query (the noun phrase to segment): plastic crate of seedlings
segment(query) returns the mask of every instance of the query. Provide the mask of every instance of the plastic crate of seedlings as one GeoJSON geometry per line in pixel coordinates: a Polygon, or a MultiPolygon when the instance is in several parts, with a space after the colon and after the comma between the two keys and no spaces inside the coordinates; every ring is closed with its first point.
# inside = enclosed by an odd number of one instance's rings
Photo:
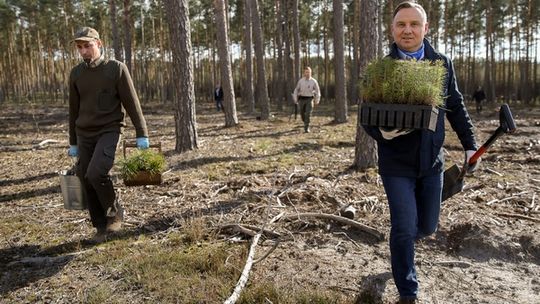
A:
{"type": "Polygon", "coordinates": [[[126,186],[158,185],[162,183],[162,174],[167,166],[161,148],[161,143],[150,145],[149,149],[140,150],[136,149],[128,153],[129,148],[136,148],[135,144],[128,143],[124,140],[123,147],[123,152],[124,158],[119,162],[120,174],[126,186]]]}
{"type": "Polygon", "coordinates": [[[366,70],[362,84],[362,97],[364,101],[361,105],[360,114],[360,124],[365,125],[391,128],[424,129],[435,131],[439,109],[443,104],[443,84],[446,74],[442,61],[431,62],[427,61],[407,61],[384,58],[373,61],[369,64],[366,70]]]}

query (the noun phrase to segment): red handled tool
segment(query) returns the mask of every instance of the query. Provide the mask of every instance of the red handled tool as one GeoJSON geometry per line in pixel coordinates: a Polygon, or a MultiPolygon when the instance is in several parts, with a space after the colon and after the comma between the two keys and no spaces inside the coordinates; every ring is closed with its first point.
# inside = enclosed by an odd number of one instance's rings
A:
{"type": "Polygon", "coordinates": [[[473,166],[477,161],[500,136],[506,133],[513,133],[516,129],[515,122],[509,107],[507,104],[503,104],[500,109],[499,114],[499,119],[500,125],[490,137],[473,155],[464,165],[461,169],[455,164],[444,172],[443,188],[442,193],[442,201],[443,201],[462,191],[464,184],[463,180],[470,166],[473,166]]]}

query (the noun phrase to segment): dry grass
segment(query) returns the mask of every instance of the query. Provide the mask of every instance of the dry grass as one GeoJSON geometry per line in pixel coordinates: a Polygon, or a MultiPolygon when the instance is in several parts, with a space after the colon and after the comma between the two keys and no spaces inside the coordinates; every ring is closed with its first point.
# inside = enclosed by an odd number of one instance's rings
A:
{"type": "MultiPolygon", "coordinates": [[[[0,124],[0,147],[3,166],[0,170],[2,196],[0,230],[0,303],[221,303],[231,292],[244,265],[250,237],[230,231],[216,232],[222,224],[243,223],[261,227],[279,213],[312,212],[335,213],[337,203],[351,204],[358,209],[357,220],[387,233],[389,216],[384,194],[376,170],[353,172],[348,170],[353,158],[356,123],[354,109],[348,124],[332,125],[332,105],[316,107],[311,134],[303,134],[301,121],[289,121],[287,115],[277,115],[268,122],[257,121],[254,117],[241,116],[241,127],[222,129],[222,114],[213,112],[210,106],[198,111],[200,143],[199,150],[180,154],[174,153],[174,133],[173,114],[159,107],[148,116],[151,143],[162,141],[170,172],[164,174],[164,185],[144,187],[125,187],[119,178],[115,182],[127,212],[127,224],[123,232],[114,239],[98,246],[88,245],[83,241],[94,232],[84,212],[63,210],[55,171],[72,165],[66,155],[66,108],[35,108],[31,119],[22,109],[6,109],[0,124]],[[44,139],[54,139],[60,142],[43,149],[32,150],[32,146],[44,139]],[[23,263],[25,258],[45,258],[45,263],[23,263]],[[42,123],[36,132],[36,121],[42,123]]],[[[536,210],[538,203],[531,207],[532,192],[489,206],[482,203],[496,198],[501,199],[526,190],[536,191],[538,145],[530,140],[538,133],[534,123],[529,122],[527,137],[516,134],[514,142],[499,145],[529,148],[512,152],[498,150],[495,157],[487,156],[480,170],[467,180],[467,184],[482,184],[483,188],[464,192],[444,205],[439,233],[433,238],[418,244],[422,285],[441,303],[449,301],[495,303],[503,297],[514,297],[524,303],[538,293],[535,281],[540,271],[532,253],[538,243],[537,223],[497,217],[496,212],[523,213],[536,210]],[[472,222],[483,228],[475,240],[464,243],[464,254],[446,251],[446,238],[455,226],[465,222],[472,222]],[[471,272],[430,265],[434,261],[463,259],[475,265],[471,272]],[[483,256],[491,254],[500,265],[475,259],[474,243],[484,244],[483,256]],[[532,239],[521,252],[518,244],[497,253],[497,247],[513,243],[529,235],[532,239]],[[457,280],[480,282],[464,286],[457,295],[452,284],[457,280]],[[482,170],[483,166],[499,171],[503,177],[482,170]],[[510,286],[512,290],[496,289],[502,284],[510,286]],[[447,279],[446,272],[452,272],[453,280],[447,279]]],[[[397,293],[389,278],[388,247],[386,242],[375,242],[354,229],[324,221],[299,220],[290,222],[282,221],[266,227],[285,236],[276,250],[253,269],[240,301],[247,303],[357,303],[356,298],[361,297],[360,303],[392,303],[397,293]],[[363,289],[371,281],[386,287],[368,295],[363,289]]],[[[461,163],[463,155],[455,136],[448,136],[450,159],[461,163]]],[[[256,257],[270,249],[272,242],[266,240],[257,247],[256,257]]],[[[487,120],[478,127],[485,132],[492,131],[493,125],[487,120]]],[[[125,138],[134,138],[132,128],[128,128],[125,138]]],[[[515,116],[527,114],[532,110],[528,109],[515,116]]]]}

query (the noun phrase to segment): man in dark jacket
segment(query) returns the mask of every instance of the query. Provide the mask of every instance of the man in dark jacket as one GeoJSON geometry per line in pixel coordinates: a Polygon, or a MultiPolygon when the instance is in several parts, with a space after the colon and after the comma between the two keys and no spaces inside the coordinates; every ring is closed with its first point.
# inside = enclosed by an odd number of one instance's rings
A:
{"type": "Polygon", "coordinates": [[[444,169],[442,149],[445,133],[444,119],[446,115],[453,129],[457,134],[466,153],[467,160],[473,155],[477,147],[473,132],[473,126],[463,102],[463,98],[458,89],[451,60],[434,50],[424,37],[428,30],[426,13],[420,5],[413,2],[404,2],[395,7],[392,30],[394,40],[389,56],[397,60],[442,60],[447,71],[443,96],[447,96],[444,106],[440,110],[435,131],[425,130],[393,130],[364,126],[367,133],[378,142],[379,170],[388,200],[391,218],[390,246],[393,277],[400,295],[399,303],[415,303],[418,291],[418,282],[414,263],[415,241],[436,231],[439,218],[444,169]]]}
{"type": "Polygon", "coordinates": [[[223,108],[223,103],[224,95],[222,87],[218,84],[214,90],[214,98],[216,105],[217,112],[225,110],[223,108]]]}
{"type": "Polygon", "coordinates": [[[486,99],[486,95],[484,91],[481,86],[478,86],[477,90],[474,93],[472,97],[475,101],[477,114],[480,114],[482,110],[482,102],[486,99]]]}
{"type": "Polygon", "coordinates": [[[92,239],[96,242],[101,242],[106,240],[109,233],[120,230],[124,212],[123,208],[119,205],[109,172],[113,165],[117,146],[124,123],[125,111],[129,115],[135,127],[138,148],[144,149],[149,147],[147,127],[133,83],[126,65],[121,62],[104,58],[101,49],[102,43],[96,30],[85,26],[75,34],[74,42],[83,61],[72,69],[69,80],[69,146],[68,155],[79,158],[77,169],[77,173],[87,194],[89,214],[93,225],[98,231],[92,239]]]}

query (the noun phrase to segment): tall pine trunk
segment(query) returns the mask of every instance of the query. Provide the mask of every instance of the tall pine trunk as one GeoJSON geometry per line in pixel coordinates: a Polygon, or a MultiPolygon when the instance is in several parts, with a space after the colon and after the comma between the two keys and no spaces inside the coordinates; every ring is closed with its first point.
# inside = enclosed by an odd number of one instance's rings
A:
{"type": "Polygon", "coordinates": [[[298,0],[292,0],[292,13],[293,21],[292,19],[293,31],[294,53],[294,78],[296,79],[300,78],[302,74],[300,64],[300,40],[299,17],[299,13],[298,0]]]}
{"type": "Polygon", "coordinates": [[[343,0],[333,0],[334,49],[334,60],[335,82],[335,114],[334,119],[335,123],[343,123],[347,121],[348,115],[348,108],[346,96],[345,63],[344,65],[344,23],[343,0]]]}
{"type": "MultiPolygon", "coordinates": [[[[360,58],[360,74],[363,75],[368,62],[376,57],[377,51],[378,32],[376,23],[378,11],[379,12],[376,1],[367,1],[363,0],[361,3],[361,11],[363,15],[368,17],[360,19],[360,35],[361,39],[360,44],[360,54],[363,54],[360,58]]],[[[364,130],[360,123],[360,105],[358,111],[357,127],[355,147],[355,159],[353,165],[354,169],[361,170],[368,168],[375,167],[377,163],[377,147],[375,142],[364,130]]]]}
{"type": "MultiPolygon", "coordinates": [[[[359,33],[359,24],[360,18],[354,18],[353,23],[352,35],[353,37],[352,41],[353,45],[352,57],[351,78],[350,82],[351,86],[350,95],[350,100],[351,104],[358,104],[358,95],[359,73],[359,42],[360,38],[359,33]]],[[[360,16],[360,0],[353,0],[354,16],[360,16]]]]}
{"type": "Polygon", "coordinates": [[[131,5],[130,0],[124,0],[124,47],[125,59],[125,63],[131,73],[132,70],[132,42],[131,31],[132,27],[131,16],[131,5]]]}
{"type": "Polygon", "coordinates": [[[266,72],[264,59],[264,55],[263,34],[262,27],[260,19],[258,0],[253,0],[252,20],[255,46],[255,54],[257,65],[257,95],[258,103],[261,108],[261,119],[265,120],[269,118],[269,113],[270,109],[266,76],[266,72]]]}
{"type": "Polygon", "coordinates": [[[116,60],[123,61],[121,45],[121,42],[118,29],[117,16],[117,11],[116,0],[109,0],[110,17],[111,23],[112,39],[112,43],[114,51],[114,55],[116,60]]]}
{"type": "Polygon", "coordinates": [[[253,46],[252,37],[252,26],[251,22],[252,6],[252,0],[245,0],[244,17],[244,28],[245,26],[244,35],[244,45],[246,55],[245,62],[245,66],[246,72],[244,88],[244,101],[247,106],[247,112],[251,114],[255,111],[255,104],[253,88],[253,57],[252,50],[253,46]]]}
{"type": "Polygon", "coordinates": [[[276,39],[277,61],[277,79],[275,79],[276,83],[276,94],[278,110],[283,110],[283,102],[285,95],[286,97],[285,74],[283,60],[283,19],[282,10],[281,6],[283,5],[280,0],[276,0],[276,34],[275,41],[276,39]]]}
{"type": "Polygon", "coordinates": [[[226,19],[225,5],[224,0],[214,0],[214,4],[216,21],[216,29],[219,58],[219,63],[221,78],[221,85],[223,90],[224,98],[223,104],[225,113],[225,126],[228,127],[234,126],[238,124],[236,109],[233,80],[231,62],[228,47],[228,31],[226,19]]]}
{"type": "Polygon", "coordinates": [[[165,0],[165,8],[168,20],[171,49],[173,61],[172,75],[174,91],[173,91],[175,110],[175,122],[176,144],[175,149],[178,153],[198,148],[198,142],[196,126],[195,107],[195,97],[193,81],[193,69],[191,39],[189,15],[188,0],[165,0]]]}
{"type": "Polygon", "coordinates": [[[284,57],[286,89],[286,94],[289,105],[293,103],[292,95],[291,95],[297,80],[294,73],[294,67],[293,62],[291,58],[291,41],[289,27],[289,17],[288,0],[281,0],[282,2],[281,8],[283,19],[283,26],[284,48],[284,57]]]}

